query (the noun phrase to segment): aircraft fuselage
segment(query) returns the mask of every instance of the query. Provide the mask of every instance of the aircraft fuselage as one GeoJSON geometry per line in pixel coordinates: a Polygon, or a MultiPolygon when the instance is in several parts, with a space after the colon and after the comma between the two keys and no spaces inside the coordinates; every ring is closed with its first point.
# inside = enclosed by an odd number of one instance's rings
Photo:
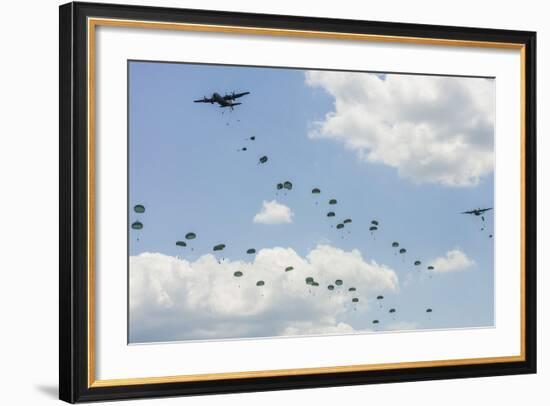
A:
{"type": "Polygon", "coordinates": [[[229,107],[233,105],[234,104],[231,100],[227,100],[222,97],[219,93],[213,93],[212,98],[212,99],[222,107],[229,107]]]}

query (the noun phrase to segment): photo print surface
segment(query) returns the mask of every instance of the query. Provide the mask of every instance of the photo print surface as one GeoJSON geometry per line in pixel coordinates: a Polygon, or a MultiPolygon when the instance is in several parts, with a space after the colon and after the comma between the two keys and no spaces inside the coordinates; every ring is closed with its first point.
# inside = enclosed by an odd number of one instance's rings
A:
{"type": "Polygon", "coordinates": [[[128,61],[128,283],[129,343],[357,334],[434,329],[487,328],[494,327],[494,138],[495,84],[493,78],[421,75],[135,61],[128,61]]]}

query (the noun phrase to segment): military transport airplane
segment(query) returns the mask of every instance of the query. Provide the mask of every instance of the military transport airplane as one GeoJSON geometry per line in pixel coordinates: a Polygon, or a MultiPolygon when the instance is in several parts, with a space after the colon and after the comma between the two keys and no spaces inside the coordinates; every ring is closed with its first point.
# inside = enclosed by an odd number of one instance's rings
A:
{"type": "Polygon", "coordinates": [[[224,96],[222,96],[218,93],[213,93],[212,98],[202,97],[204,99],[194,100],[195,103],[212,103],[210,104],[218,103],[220,108],[229,107],[232,109],[235,106],[242,104],[243,103],[235,103],[234,100],[243,96],[250,94],[250,92],[246,92],[238,93],[232,92],[231,94],[227,94],[224,96]]]}
{"type": "Polygon", "coordinates": [[[482,216],[482,220],[484,221],[485,220],[483,214],[487,211],[492,210],[492,208],[483,208],[485,209],[477,208],[479,209],[475,209],[468,211],[463,212],[460,214],[471,214],[477,216],[482,216]]]}
{"type": "Polygon", "coordinates": [[[482,214],[487,211],[492,210],[492,208],[479,209],[478,207],[478,209],[474,209],[469,211],[462,212],[461,214],[472,214],[476,216],[480,216],[482,214]]]}

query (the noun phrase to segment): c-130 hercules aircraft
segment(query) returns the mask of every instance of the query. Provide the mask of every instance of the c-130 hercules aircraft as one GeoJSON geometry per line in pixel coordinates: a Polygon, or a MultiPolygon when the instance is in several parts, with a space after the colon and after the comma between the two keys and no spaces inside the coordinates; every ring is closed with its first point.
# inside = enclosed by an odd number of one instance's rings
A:
{"type": "Polygon", "coordinates": [[[238,93],[232,92],[231,94],[227,94],[224,96],[222,96],[217,92],[213,93],[211,98],[203,97],[204,99],[194,100],[195,103],[212,103],[210,104],[218,103],[220,108],[229,107],[232,109],[235,106],[242,104],[243,103],[235,103],[234,100],[243,96],[250,94],[250,92],[246,92],[238,93]]]}

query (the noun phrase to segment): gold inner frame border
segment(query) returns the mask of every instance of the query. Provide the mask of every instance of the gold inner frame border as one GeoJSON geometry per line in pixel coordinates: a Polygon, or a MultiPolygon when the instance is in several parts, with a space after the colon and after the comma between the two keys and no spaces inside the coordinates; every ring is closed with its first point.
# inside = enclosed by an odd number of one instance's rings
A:
{"type": "Polygon", "coordinates": [[[525,44],[514,43],[444,39],[332,32],[236,26],[161,22],[100,18],[88,18],[87,31],[88,131],[88,263],[87,275],[88,297],[88,388],[120,386],[234,379],[275,377],[288,376],[388,370],[404,368],[418,368],[518,362],[526,361],[525,344],[526,340],[525,311],[525,156],[526,117],[525,76],[525,44]],[[95,380],[95,308],[94,247],[95,235],[94,231],[95,151],[94,147],[95,127],[95,32],[96,26],[102,26],[226,33],[235,34],[347,40],[442,46],[453,46],[520,50],[520,81],[521,85],[520,116],[520,136],[521,140],[520,157],[521,224],[520,249],[521,260],[520,279],[520,328],[521,342],[519,355],[510,356],[392,363],[268,370],[258,371],[228,372],[153,377],[95,380]]]}

